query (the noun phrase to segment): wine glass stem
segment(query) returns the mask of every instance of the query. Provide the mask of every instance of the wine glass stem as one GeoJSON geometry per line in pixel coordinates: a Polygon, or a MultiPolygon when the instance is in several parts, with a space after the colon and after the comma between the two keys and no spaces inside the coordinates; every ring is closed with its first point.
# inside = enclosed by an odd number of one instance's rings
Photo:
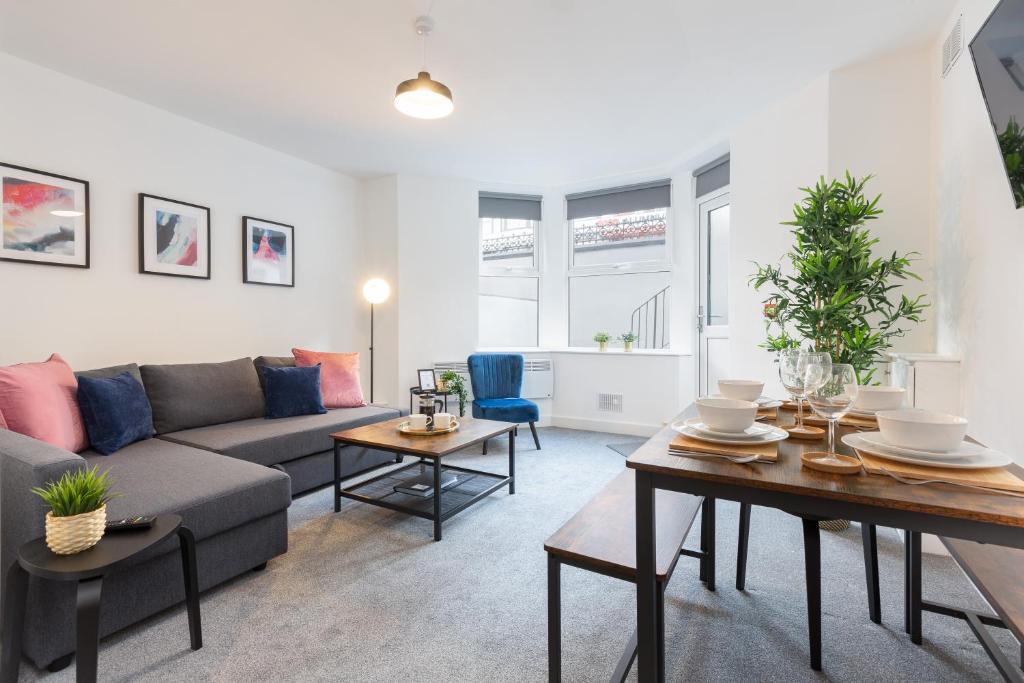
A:
{"type": "Polygon", "coordinates": [[[836,420],[832,419],[828,419],[828,453],[835,453],[835,426],[836,420]]]}
{"type": "Polygon", "coordinates": [[[797,406],[798,428],[801,432],[804,428],[802,403],[803,405],[803,396],[798,394],[797,399],[797,406]]]}

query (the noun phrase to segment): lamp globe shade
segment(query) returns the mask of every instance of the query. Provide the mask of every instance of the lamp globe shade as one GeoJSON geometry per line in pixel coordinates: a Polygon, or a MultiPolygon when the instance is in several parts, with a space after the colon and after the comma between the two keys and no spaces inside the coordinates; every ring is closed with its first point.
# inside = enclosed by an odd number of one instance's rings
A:
{"type": "Polygon", "coordinates": [[[374,304],[382,303],[387,300],[390,294],[390,286],[385,280],[378,278],[374,278],[369,280],[364,284],[362,292],[364,297],[369,303],[374,304]]]}

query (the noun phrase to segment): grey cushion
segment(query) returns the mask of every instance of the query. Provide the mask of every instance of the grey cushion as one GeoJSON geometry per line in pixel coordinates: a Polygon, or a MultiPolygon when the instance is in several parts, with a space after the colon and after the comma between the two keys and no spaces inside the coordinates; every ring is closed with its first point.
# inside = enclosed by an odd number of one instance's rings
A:
{"type": "Polygon", "coordinates": [[[141,384],[143,382],[140,370],[138,365],[134,363],[125,364],[90,370],[75,372],[76,377],[86,377],[98,379],[106,379],[115,377],[127,371],[141,384]]]}
{"type": "Polygon", "coordinates": [[[372,406],[329,410],[326,414],[305,415],[271,420],[259,418],[186,430],[162,435],[162,439],[207,450],[263,465],[279,464],[333,448],[333,442],[329,435],[335,431],[378,422],[399,416],[399,410],[372,406]]]}
{"type": "Polygon", "coordinates": [[[82,454],[88,464],[110,471],[114,492],[121,494],[108,504],[108,519],[117,519],[133,515],[179,514],[199,540],[287,508],[291,500],[290,481],[287,475],[276,469],[260,466],[159,439],[151,439],[132,444],[107,457],[88,450],[82,454]]]}
{"type": "Polygon", "coordinates": [[[143,365],[140,369],[144,385],[153,410],[154,425],[157,434],[263,416],[264,412],[264,400],[256,370],[250,357],[233,361],[217,363],[163,365],[143,365]]]}
{"type": "Polygon", "coordinates": [[[259,356],[254,359],[254,364],[257,368],[261,389],[265,390],[265,384],[263,375],[259,370],[260,367],[272,367],[276,368],[287,367],[295,367],[295,359],[291,356],[280,357],[270,356],[259,356]]]}

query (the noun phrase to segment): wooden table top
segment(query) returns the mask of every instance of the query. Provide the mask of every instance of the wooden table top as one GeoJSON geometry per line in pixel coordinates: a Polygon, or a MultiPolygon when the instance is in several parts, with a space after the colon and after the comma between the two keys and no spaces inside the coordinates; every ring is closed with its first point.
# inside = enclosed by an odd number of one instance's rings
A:
{"type": "MultiPolygon", "coordinates": [[[[987,523],[1024,528],[1024,498],[984,492],[946,484],[906,485],[886,476],[865,474],[845,475],[823,473],[801,467],[801,452],[825,450],[825,441],[788,439],[779,443],[778,463],[735,464],[722,459],[695,459],[669,454],[668,445],[677,432],[666,426],[627,459],[627,466],[636,470],[715,483],[759,489],[811,498],[818,498],[987,523]]],[[[852,450],[840,441],[841,436],[855,430],[845,427],[837,427],[836,443],[838,452],[853,454],[852,450]]],[[[696,416],[695,406],[691,405],[677,419],[696,416]]],[[[780,412],[780,424],[789,424],[793,420],[784,412],[780,412]]],[[[1024,478],[1024,468],[1011,464],[1010,470],[1024,478]]]]}
{"type": "Polygon", "coordinates": [[[458,430],[446,434],[432,435],[406,435],[397,430],[397,426],[409,418],[402,417],[337,432],[330,434],[331,438],[338,442],[375,448],[386,451],[392,451],[432,458],[439,458],[470,446],[512,431],[518,427],[516,423],[479,419],[466,416],[458,418],[460,425],[458,430]]]}

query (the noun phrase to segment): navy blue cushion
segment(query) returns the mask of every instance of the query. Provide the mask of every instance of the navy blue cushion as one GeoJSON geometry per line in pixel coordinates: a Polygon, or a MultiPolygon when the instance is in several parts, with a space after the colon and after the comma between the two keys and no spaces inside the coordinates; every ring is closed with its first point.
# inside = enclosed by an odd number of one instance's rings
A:
{"type": "Polygon", "coordinates": [[[537,422],[539,418],[539,409],[536,403],[523,398],[511,398],[493,399],[478,399],[473,401],[472,408],[473,417],[478,418],[518,423],[529,422],[537,422]]]}
{"type": "Polygon", "coordinates": [[[143,386],[129,370],[108,378],[78,377],[77,397],[84,424],[93,450],[108,455],[130,444],[153,436],[154,430],[152,410],[143,386]]]}
{"type": "Polygon", "coordinates": [[[282,367],[260,366],[259,370],[263,379],[266,409],[265,418],[272,419],[302,415],[323,414],[327,412],[322,402],[321,389],[321,369],[319,365],[308,367],[282,367]]]}

